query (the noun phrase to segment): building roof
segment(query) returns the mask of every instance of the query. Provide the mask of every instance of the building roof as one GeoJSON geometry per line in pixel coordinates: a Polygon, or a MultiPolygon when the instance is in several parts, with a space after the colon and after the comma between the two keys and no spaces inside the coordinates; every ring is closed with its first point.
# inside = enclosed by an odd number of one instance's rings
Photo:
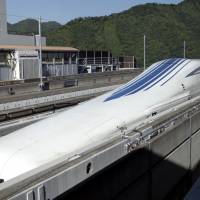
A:
{"type": "MultiPolygon", "coordinates": [[[[39,47],[37,46],[33,46],[17,45],[0,45],[0,50],[39,50],[39,47]]],[[[68,47],[52,46],[42,46],[42,50],[45,51],[55,51],[66,52],[71,51],[76,52],[80,51],[77,49],[72,47],[68,47]]]]}

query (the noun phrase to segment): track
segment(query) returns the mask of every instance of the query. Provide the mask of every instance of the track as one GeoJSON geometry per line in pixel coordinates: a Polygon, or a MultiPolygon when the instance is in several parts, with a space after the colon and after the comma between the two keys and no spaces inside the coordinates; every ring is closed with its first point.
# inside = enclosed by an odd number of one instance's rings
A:
{"type": "Polygon", "coordinates": [[[43,113],[30,116],[21,118],[8,121],[0,123],[0,137],[2,137],[11,133],[15,131],[25,127],[32,124],[44,119],[45,119],[54,115],[56,115],[61,112],[69,109],[73,107],[68,107],[66,108],[65,108],[53,111],[50,111],[43,113]]]}

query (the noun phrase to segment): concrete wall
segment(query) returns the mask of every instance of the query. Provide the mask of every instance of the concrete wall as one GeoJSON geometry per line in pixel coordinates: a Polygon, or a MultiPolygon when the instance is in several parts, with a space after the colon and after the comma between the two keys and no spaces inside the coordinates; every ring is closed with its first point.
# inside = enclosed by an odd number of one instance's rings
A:
{"type": "MultiPolygon", "coordinates": [[[[77,86],[80,87],[98,87],[98,85],[116,85],[120,84],[125,83],[132,79],[138,75],[143,71],[141,70],[128,70],[130,71],[116,72],[108,72],[93,74],[84,74],[73,76],[69,76],[65,77],[60,80],[56,80],[50,79],[50,90],[64,89],[64,81],[67,80],[77,80],[77,86]]],[[[21,99],[24,99],[21,95],[30,93],[29,94],[33,95],[34,92],[38,92],[40,88],[39,87],[39,79],[38,82],[26,83],[22,83],[11,85],[12,81],[10,82],[5,86],[0,86],[0,98],[3,97],[5,98],[6,96],[9,97],[9,88],[12,88],[15,93],[15,96],[21,96],[21,99]]],[[[12,100],[14,97],[13,95],[12,100]]],[[[64,93],[66,92],[65,90],[64,93]]]]}
{"type": "Polygon", "coordinates": [[[1,65],[0,63],[0,80],[3,81],[11,80],[12,78],[12,71],[10,67],[6,65],[1,65]]]}
{"type": "Polygon", "coordinates": [[[181,125],[174,129],[157,138],[143,148],[138,150],[127,157],[121,160],[89,180],[79,185],[70,191],[57,198],[56,200],[71,199],[83,199],[108,200],[112,199],[119,200],[166,200],[181,200],[187,192],[192,184],[199,175],[200,151],[200,113],[183,122],[181,125]]]}
{"type": "Polygon", "coordinates": [[[7,36],[7,23],[6,8],[6,0],[0,0],[0,40],[1,42],[1,38],[5,36],[6,34],[7,36]]]}
{"type": "MultiPolygon", "coordinates": [[[[27,45],[34,46],[35,44],[35,40],[33,36],[16,35],[5,34],[7,35],[5,35],[1,37],[0,38],[0,45],[25,45],[29,46],[27,45]]],[[[45,46],[46,46],[46,39],[44,36],[42,39],[42,45],[45,46]]]]}

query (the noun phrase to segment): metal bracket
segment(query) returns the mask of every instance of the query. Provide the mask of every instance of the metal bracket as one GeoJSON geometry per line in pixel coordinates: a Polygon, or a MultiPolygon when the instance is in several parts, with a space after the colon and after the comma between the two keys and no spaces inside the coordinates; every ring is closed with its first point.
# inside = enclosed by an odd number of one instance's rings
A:
{"type": "Polygon", "coordinates": [[[135,150],[142,142],[143,141],[142,132],[138,130],[135,129],[131,131],[136,133],[136,135],[132,136],[133,137],[126,135],[125,136],[124,134],[123,139],[126,140],[125,145],[125,149],[127,153],[129,153],[135,150]]]}

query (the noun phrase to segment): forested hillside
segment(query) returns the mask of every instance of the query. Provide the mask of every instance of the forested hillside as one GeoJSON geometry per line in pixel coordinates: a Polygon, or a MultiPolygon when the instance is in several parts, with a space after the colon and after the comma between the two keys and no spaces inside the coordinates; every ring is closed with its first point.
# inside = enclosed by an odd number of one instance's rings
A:
{"type": "MultiPolygon", "coordinates": [[[[183,41],[186,40],[187,48],[187,57],[192,58],[200,58],[200,0],[185,0],[177,5],[155,4],[146,4],[133,7],[126,11],[108,16],[100,17],[79,18],[71,21],[63,26],[55,27],[49,31],[44,30],[43,34],[47,36],[49,45],[73,46],[80,49],[101,50],[111,50],[114,55],[135,55],[138,60],[139,65],[142,66],[143,54],[143,35],[147,35],[147,63],[150,64],[158,60],[170,57],[183,57],[183,41]]],[[[22,30],[23,28],[17,29],[22,30]]]]}
{"type": "Polygon", "coordinates": [[[135,6],[124,12],[104,17],[95,17],[75,19],[59,29],[48,34],[48,44],[55,45],[60,45],[71,46],[82,49],[104,49],[111,50],[116,55],[135,55],[141,66],[142,64],[143,50],[143,35],[146,34],[147,38],[147,60],[148,64],[161,59],[169,57],[183,57],[183,41],[186,40],[187,48],[187,57],[200,58],[200,0],[186,0],[177,5],[150,4],[135,6]]]}
{"type": "MultiPolygon", "coordinates": [[[[38,34],[38,21],[33,19],[28,19],[21,21],[17,23],[13,24],[8,23],[8,31],[10,34],[14,34],[27,35],[38,34]]],[[[54,31],[62,26],[61,25],[57,22],[53,21],[48,21],[50,22],[43,22],[42,25],[42,29],[44,35],[48,34],[46,33],[50,31],[54,31]]]]}

